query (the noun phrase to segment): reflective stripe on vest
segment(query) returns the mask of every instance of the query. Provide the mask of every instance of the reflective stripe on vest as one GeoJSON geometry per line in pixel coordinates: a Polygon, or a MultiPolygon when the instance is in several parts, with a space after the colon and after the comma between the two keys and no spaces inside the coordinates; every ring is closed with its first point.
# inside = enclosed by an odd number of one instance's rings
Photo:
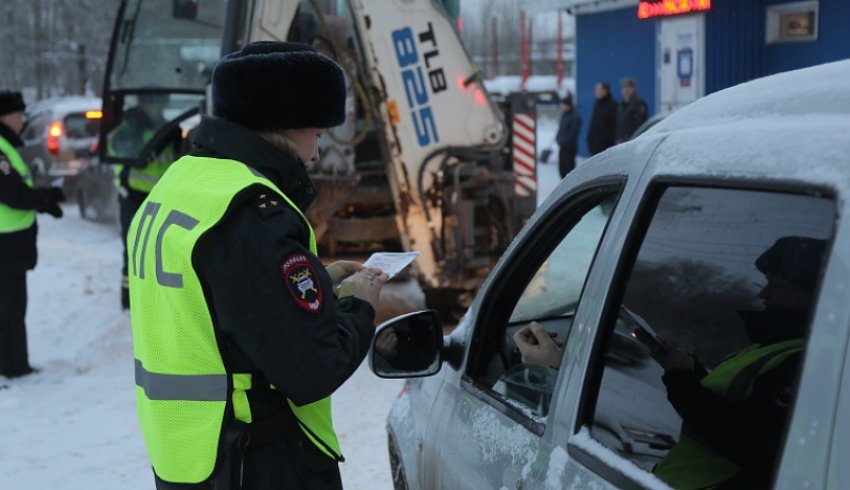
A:
{"type": "Polygon", "coordinates": [[[143,167],[130,167],[128,175],[128,185],[131,189],[146,193],[150,193],[153,188],[165,173],[171,164],[171,160],[174,152],[168,149],[158,155],[156,160],[150,162],[143,167]]]}
{"type": "MultiPolygon", "coordinates": [[[[134,217],[127,238],[134,351],[136,359],[136,389],[139,418],[153,468],[161,480],[176,483],[200,483],[212,477],[221,448],[228,415],[247,423],[252,421],[246,390],[251,388],[251,374],[228,372],[219,351],[209,306],[192,262],[195,246],[204,235],[221,221],[237,195],[248,187],[261,186],[278,195],[303,217],[300,211],[274,184],[242,163],[231,160],[186,156],[174,163],[150,194],[134,217]]],[[[307,437],[324,453],[335,460],[340,453],[338,441],[331,421],[330,398],[300,407],[290,404],[307,437]]],[[[304,218],[310,232],[310,250],[315,254],[315,239],[312,229],[304,218]]]]}
{"type": "Polygon", "coordinates": [[[144,390],[146,397],[150,400],[175,400],[198,401],[226,401],[228,392],[227,375],[170,375],[153,373],[148,371],[143,367],[142,362],[135,359],[135,383],[144,390]]]}
{"type": "MultiPolygon", "coordinates": [[[[711,373],[702,379],[701,384],[715,393],[722,394],[728,399],[736,401],[744,400],[752,396],[752,386],[758,376],[778,366],[793,354],[801,352],[805,346],[805,339],[793,339],[764,346],[752,345],[719,364],[711,373]]],[[[656,466],[654,470],[655,475],[672,487],[678,489],[703,489],[713,487],[731,478],[741,471],[741,467],[685,434],[684,429],[678,443],[656,466]]]]}
{"type": "MultiPolygon", "coordinates": [[[[0,203],[0,233],[7,233],[19,231],[30,228],[35,222],[35,210],[20,210],[0,203]]],[[[33,184],[32,178],[29,169],[13,145],[0,135],[0,151],[8,160],[12,170],[16,171],[22,178],[26,185],[32,188],[33,184]]]]}

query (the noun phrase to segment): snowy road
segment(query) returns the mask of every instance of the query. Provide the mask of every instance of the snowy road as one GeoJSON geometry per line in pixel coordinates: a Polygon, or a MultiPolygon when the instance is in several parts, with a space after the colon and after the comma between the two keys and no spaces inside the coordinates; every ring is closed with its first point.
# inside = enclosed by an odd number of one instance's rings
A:
{"type": "MultiPolygon", "coordinates": [[[[64,205],[65,218],[60,220],[39,216],[39,265],[28,277],[29,305],[27,316],[31,363],[43,371],[36,375],[16,380],[0,379],[0,410],[0,489],[32,490],[53,489],[153,489],[153,479],[136,417],[129,315],[120,313],[118,292],[121,246],[115,227],[80,220],[76,206],[64,205]]],[[[364,365],[334,396],[335,421],[347,462],[340,466],[346,489],[391,489],[386,444],[385,420],[391,404],[401,387],[401,381],[379,380],[364,365]]]]}

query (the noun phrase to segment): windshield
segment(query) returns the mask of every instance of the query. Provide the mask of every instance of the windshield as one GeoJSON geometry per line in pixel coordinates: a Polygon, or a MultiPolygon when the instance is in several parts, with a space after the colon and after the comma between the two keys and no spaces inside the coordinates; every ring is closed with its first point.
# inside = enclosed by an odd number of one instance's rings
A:
{"type": "Polygon", "coordinates": [[[100,111],[91,111],[87,113],[71,113],[64,119],[64,123],[68,138],[77,139],[95,138],[99,135],[100,117],[100,111]]]}
{"type": "Polygon", "coordinates": [[[227,0],[128,0],[116,33],[109,84],[110,91],[159,88],[203,91],[210,75],[212,68],[221,55],[222,35],[227,4],[227,0]]]}

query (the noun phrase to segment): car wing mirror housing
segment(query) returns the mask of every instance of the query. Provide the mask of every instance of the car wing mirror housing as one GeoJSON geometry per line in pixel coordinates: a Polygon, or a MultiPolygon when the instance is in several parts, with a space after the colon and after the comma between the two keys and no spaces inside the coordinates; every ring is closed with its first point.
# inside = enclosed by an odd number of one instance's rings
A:
{"type": "Polygon", "coordinates": [[[438,313],[433,310],[426,310],[398,316],[385,322],[377,328],[369,354],[370,367],[376,376],[388,379],[425,377],[435,375],[441,369],[443,338],[442,326],[438,313]]]}

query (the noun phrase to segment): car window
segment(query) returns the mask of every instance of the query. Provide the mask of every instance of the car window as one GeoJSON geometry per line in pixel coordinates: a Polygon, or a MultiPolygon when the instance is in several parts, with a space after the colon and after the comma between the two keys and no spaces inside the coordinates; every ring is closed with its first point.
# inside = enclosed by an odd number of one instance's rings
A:
{"type": "Polygon", "coordinates": [[[588,273],[610,217],[618,189],[603,193],[594,193],[592,198],[582,199],[570,209],[560,210],[571,206],[556,206],[531,239],[513,254],[515,271],[500,278],[501,286],[489,301],[497,305],[487,312],[504,311],[493,316],[485,315],[486,327],[475,330],[484,348],[472,370],[473,376],[489,393],[524,415],[542,424],[545,420],[559,371],[553,365],[559,363],[563,350],[563,341],[567,337],[588,273]],[[542,345],[547,348],[546,357],[524,355],[523,347],[528,347],[534,334],[528,327],[532,321],[550,341],[542,345]],[[518,344],[517,335],[522,336],[518,344]]]}
{"type": "Polygon", "coordinates": [[[181,143],[180,127],[170,127],[169,124],[181,117],[186,117],[197,110],[203,95],[191,94],[142,93],[123,96],[123,106],[120,123],[115,127],[108,130],[106,149],[106,156],[109,161],[133,160],[137,162],[151,156],[141,154],[146,147],[163,128],[169,127],[166,134],[157,147],[152,149],[156,160],[172,161],[178,157],[181,143]]]}
{"type": "Polygon", "coordinates": [[[525,322],[574,313],[575,307],[578,301],[596,249],[606,225],[613,199],[595,207],[582,217],[560,242],[539,268],[525,288],[511,315],[510,324],[525,322]]]}
{"type": "Polygon", "coordinates": [[[87,117],[86,113],[72,113],[65,117],[64,122],[67,137],[74,139],[96,138],[99,133],[99,119],[91,117],[87,117]]]}
{"type": "Polygon", "coordinates": [[[823,262],[835,217],[835,204],[828,198],[749,190],[694,187],[670,187],[660,193],[635,259],[620,284],[621,300],[610,299],[599,344],[603,354],[596,357],[583,405],[590,436],[617,455],[676,488],[748,488],[769,484],[792,404],[823,262]]]}

